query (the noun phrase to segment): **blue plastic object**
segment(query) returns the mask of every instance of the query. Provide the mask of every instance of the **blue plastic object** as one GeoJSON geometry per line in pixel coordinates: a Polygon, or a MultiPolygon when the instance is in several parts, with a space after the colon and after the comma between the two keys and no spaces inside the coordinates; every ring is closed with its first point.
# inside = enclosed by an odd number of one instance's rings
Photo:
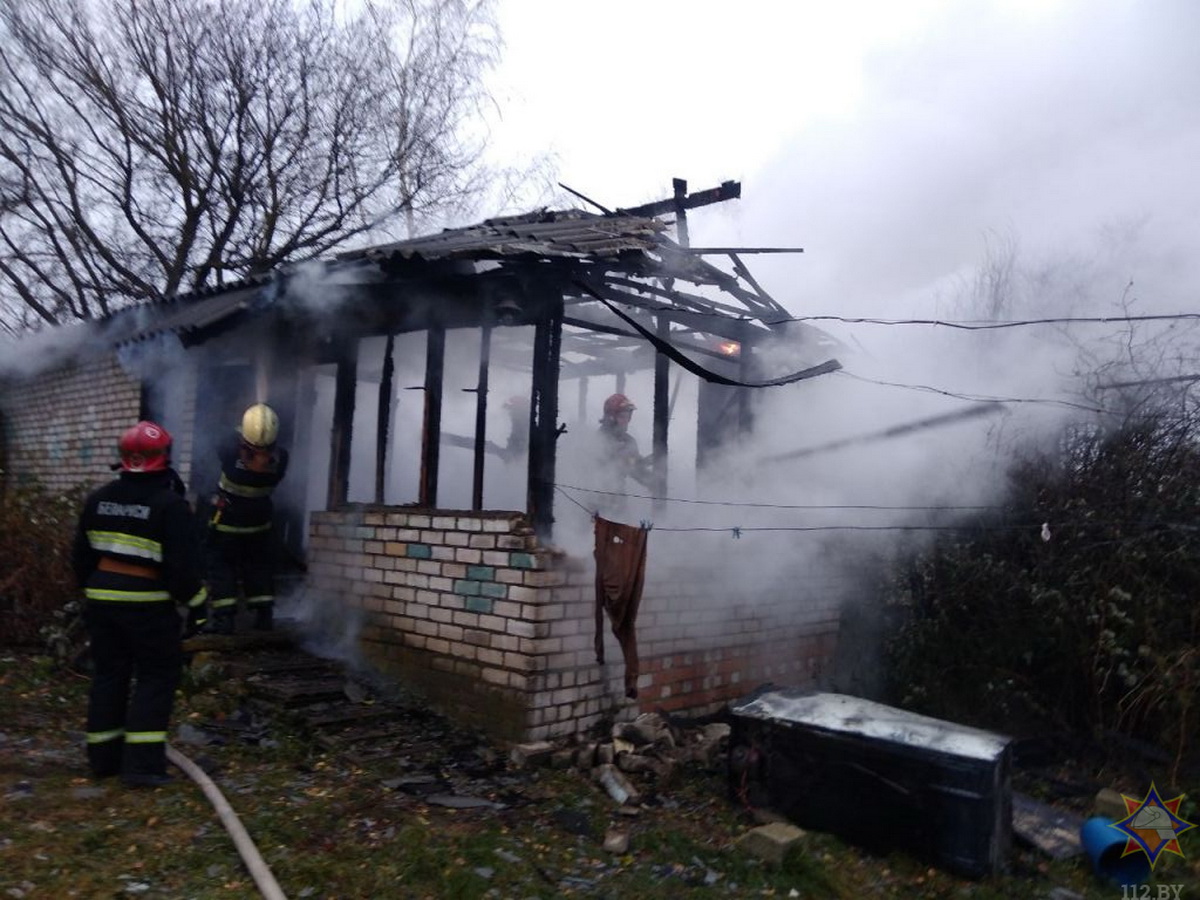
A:
{"type": "Polygon", "coordinates": [[[1148,880],[1152,869],[1149,860],[1144,851],[1123,856],[1128,836],[1120,830],[1112,827],[1113,820],[1102,817],[1094,817],[1087,820],[1081,828],[1081,841],[1097,876],[1103,880],[1120,885],[1139,885],[1148,880]]]}

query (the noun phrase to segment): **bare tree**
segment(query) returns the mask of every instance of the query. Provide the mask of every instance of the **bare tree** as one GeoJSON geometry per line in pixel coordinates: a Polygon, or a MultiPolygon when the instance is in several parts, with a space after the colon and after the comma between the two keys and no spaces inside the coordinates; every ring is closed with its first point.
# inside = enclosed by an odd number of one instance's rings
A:
{"type": "Polygon", "coordinates": [[[481,188],[485,131],[473,126],[489,99],[481,78],[499,57],[499,39],[488,0],[409,0],[356,4],[350,13],[335,0],[6,0],[0,6],[0,299],[0,324],[12,330],[39,320],[52,323],[101,316],[127,303],[215,286],[276,265],[320,255],[365,235],[388,236],[470,200],[481,188]]]}

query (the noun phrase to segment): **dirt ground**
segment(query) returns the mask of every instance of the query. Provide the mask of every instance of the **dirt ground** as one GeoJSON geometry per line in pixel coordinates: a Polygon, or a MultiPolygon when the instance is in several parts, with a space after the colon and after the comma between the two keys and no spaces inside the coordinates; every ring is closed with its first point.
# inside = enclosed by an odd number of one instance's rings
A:
{"type": "MultiPolygon", "coordinates": [[[[409,749],[380,763],[349,758],[332,741],[319,741],[290,719],[250,708],[245,680],[216,664],[190,669],[177,704],[171,744],[208,771],[245,827],[287,898],[336,898],[773,897],[1083,898],[1200,897],[1200,828],[1181,840],[1184,856],[1161,856],[1149,884],[1134,896],[1096,879],[1082,856],[1059,860],[1017,842],[1006,874],[976,881],[957,878],[903,854],[873,855],[826,834],[807,832],[779,863],[764,862],[738,843],[764,816],[729,795],[723,758],[677,766],[667,779],[645,776],[641,804],[620,806],[585,772],[573,767],[516,767],[506,748],[427,713],[412,720],[409,749]],[[422,786],[470,786],[477,805],[447,804],[422,786]]],[[[175,784],[147,791],[89,779],[81,746],[87,679],[35,653],[9,650],[0,659],[0,898],[110,897],[231,898],[259,895],[229,836],[200,788],[177,771],[175,784]]],[[[1084,811],[1098,786],[1121,781],[1112,771],[1046,767],[1018,775],[1017,788],[1039,793],[1043,800],[1084,811]]],[[[1189,799],[1181,811],[1194,822],[1196,806],[1189,799]]]]}

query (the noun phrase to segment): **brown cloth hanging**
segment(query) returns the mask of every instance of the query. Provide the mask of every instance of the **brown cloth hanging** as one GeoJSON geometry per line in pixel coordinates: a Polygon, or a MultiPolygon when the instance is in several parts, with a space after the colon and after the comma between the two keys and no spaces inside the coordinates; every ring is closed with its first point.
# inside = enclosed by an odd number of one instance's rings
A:
{"type": "Polygon", "coordinates": [[[604,663],[603,615],[607,610],[613,633],[621,647],[625,663],[625,692],[627,697],[636,699],[639,668],[635,624],[644,582],[648,529],[610,521],[596,515],[595,520],[595,552],[596,568],[595,647],[597,663],[604,663]]]}

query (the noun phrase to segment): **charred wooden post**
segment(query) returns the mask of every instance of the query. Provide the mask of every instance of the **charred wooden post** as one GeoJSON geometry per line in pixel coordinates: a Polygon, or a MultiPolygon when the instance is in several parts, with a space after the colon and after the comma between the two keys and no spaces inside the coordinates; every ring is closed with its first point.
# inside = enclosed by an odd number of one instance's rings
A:
{"type": "Polygon", "coordinates": [[[352,431],[356,397],[359,341],[355,336],[343,340],[337,351],[336,364],[335,389],[327,501],[327,509],[335,509],[345,504],[348,496],[349,474],[351,457],[352,431]]]}
{"type": "Polygon", "coordinates": [[[475,427],[475,439],[473,468],[472,509],[479,510],[483,509],[483,489],[487,411],[489,384],[490,350],[492,327],[490,323],[486,323],[481,327],[480,344],[479,369],[476,390],[477,395],[475,427]]]}
{"type": "Polygon", "coordinates": [[[528,512],[537,536],[547,540],[552,532],[558,409],[558,392],[563,320],[563,302],[560,296],[550,302],[548,312],[537,320],[535,331],[532,372],[531,413],[531,434],[528,465],[528,512]]]}
{"type": "Polygon", "coordinates": [[[436,506],[441,435],[441,410],[442,406],[445,345],[445,331],[442,325],[431,325],[427,334],[426,369],[425,373],[422,454],[420,472],[418,506],[432,508],[436,506]]]}
{"type": "Polygon", "coordinates": [[[375,502],[383,505],[385,497],[385,483],[387,467],[387,452],[390,436],[390,421],[393,391],[394,371],[394,335],[388,334],[385,345],[378,399],[377,416],[375,474],[375,502]]]}
{"type": "MultiPolygon", "coordinates": [[[[668,476],[668,441],[670,410],[669,389],[670,361],[664,353],[660,352],[655,355],[653,399],[653,430],[652,435],[653,453],[654,511],[661,512],[665,507],[668,476]]],[[[690,242],[687,219],[687,180],[674,177],[673,182],[677,244],[686,249],[690,242]]],[[[658,315],[656,322],[656,335],[662,342],[670,342],[670,319],[665,315],[658,315]]]]}
{"type": "Polygon", "coordinates": [[[687,186],[687,179],[673,178],[674,195],[673,199],[676,222],[677,243],[686,248],[689,244],[689,236],[686,211],[688,207],[687,186]]]}
{"type": "MultiPolygon", "coordinates": [[[[657,511],[664,510],[667,490],[668,460],[668,437],[670,410],[669,391],[670,361],[664,353],[659,352],[655,355],[653,398],[653,469],[654,495],[653,508],[657,511]]],[[[670,319],[664,315],[657,316],[656,332],[659,339],[666,342],[670,339],[670,319]]]]}

